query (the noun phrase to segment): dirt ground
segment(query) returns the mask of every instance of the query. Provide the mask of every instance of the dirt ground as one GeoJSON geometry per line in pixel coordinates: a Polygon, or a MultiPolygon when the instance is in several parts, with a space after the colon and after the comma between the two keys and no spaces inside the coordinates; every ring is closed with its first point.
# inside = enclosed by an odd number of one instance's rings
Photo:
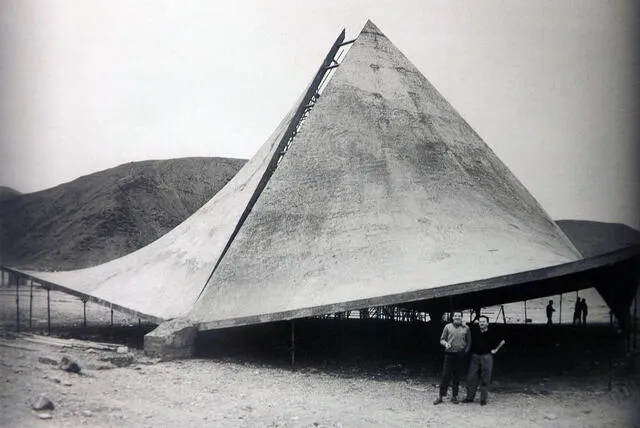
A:
{"type": "MultiPolygon", "coordinates": [[[[51,335],[59,338],[82,337],[101,342],[116,342],[129,346],[126,353],[100,349],[87,341],[47,338],[40,295],[35,313],[39,314],[30,332],[15,334],[15,299],[4,293],[0,308],[0,427],[148,426],[219,427],[293,427],[446,426],[609,427],[640,426],[638,411],[640,396],[638,370],[632,370],[633,358],[624,352],[623,338],[605,324],[594,324],[584,328],[567,325],[547,329],[542,325],[493,325],[509,339],[507,345],[496,358],[493,389],[488,406],[444,403],[433,407],[442,355],[433,343],[440,329],[406,323],[312,320],[297,323],[296,367],[290,368],[287,325],[229,330],[203,337],[198,357],[190,360],[163,362],[146,358],[140,348],[143,334],[152,327],[116,314],[114,328],[109,328],[109,309],[91,308],[90,327],[85,331],[82,325],[82,305],[68,297],[55,295],[52,318],[57,321],[51,335]],[[41,420],[30,404],[40,394],[44,394],[56,405],[49,420],[41,420]],[[69,374],[53,364],[65,355],[78,362],[82,374],[69,374]]],[[[23,318],[23,330],[29,322],[23,318]]]]}

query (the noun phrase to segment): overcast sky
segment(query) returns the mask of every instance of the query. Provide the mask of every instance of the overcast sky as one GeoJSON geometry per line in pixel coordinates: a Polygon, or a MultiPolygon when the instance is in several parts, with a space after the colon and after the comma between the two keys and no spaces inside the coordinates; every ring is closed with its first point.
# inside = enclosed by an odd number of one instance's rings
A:
{"type": "Polygon", "coordinates": [[[346,27],[348,39],[356,36],[370,18],[440,91],[554,217],[623,222],[640,228],[638,155],[634,122],[638,121],[637,85],[638,67],[632,31],[638,20],[628,1],[404,1],[186,1],[3,1],[0,6],[0,183],[25,193],[48,188],[90,173],[131,161],[193,156],[251,157],[268,137],[308,83],[339,32],[346,27]]]}

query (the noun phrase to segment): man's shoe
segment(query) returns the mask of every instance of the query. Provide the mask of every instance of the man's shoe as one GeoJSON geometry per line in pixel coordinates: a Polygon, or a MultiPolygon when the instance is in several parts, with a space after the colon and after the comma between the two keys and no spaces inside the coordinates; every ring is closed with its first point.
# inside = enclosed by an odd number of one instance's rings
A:
{"type": "Polygon", "coordinates": [[[443,401],[442,397],[438,397],[433,403],[435,405],[437,405],[443,402],[443,401]]]}
{"type": "Polygon", "coordinates": [[[487,401],[485,400],[481,400],[480,403],[482,406],[486,405],[487,403],[487,401]]]}
{"type": "Polygon", "coordinates": [[[459,403],[458,400],[457,396],[453,396],[451,400],[451,401],[453,404],[457,404],[459,403]]]}
{"type": "Polygon", "coordinates": [[[472,403],[474,400],[471,398],[467,398],[469,397],[466,398],[461,402],[466,403],[472,403]]]}

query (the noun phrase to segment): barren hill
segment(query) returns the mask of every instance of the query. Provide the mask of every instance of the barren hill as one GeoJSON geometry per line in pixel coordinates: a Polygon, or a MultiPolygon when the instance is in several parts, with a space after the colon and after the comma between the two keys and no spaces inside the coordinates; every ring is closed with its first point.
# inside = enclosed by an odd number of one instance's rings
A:
{"type": "Polygon", "coordinates": [[[7,200],[12,199],[21,195],[22,194],[18,191],[12,188],[4,186],[0,186],[0,202],[7,200]]]}
{"type": "Polygon", "coordinates": [[[82,268],[102,263],[122,256],[152,242],[176,226],[199,208],[229,181],[244,164],[246,160],[223,158],[184,158],[179,159],[133,162],[88,175],[47,190],[17,196],[0,201],[0,264],[43,270],[64,270],[82,268]]]}
{"type": "Polygon", "coordinates": [[[581,220],[557,220],[556,222],[563,231],[580,251],[584,257],[591,257],[632,246],[640,245],[640,231],[634,229],[624,224],[581,220]]]}

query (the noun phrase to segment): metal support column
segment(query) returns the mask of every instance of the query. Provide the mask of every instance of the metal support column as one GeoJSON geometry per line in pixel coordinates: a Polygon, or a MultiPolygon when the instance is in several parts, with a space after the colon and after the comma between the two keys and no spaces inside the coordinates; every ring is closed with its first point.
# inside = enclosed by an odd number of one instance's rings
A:
{"type": "Polygon", "coordinates": [[[525,299],[524,303],[524,307],[525,321],[525,326],[527,323],[528,316],[527,313],[527,302],[525,299]]]}
{"type": "Polygon", "coordinates": [[[16,277],[16,326],[16,331],[19,332],[20,330],[20,322],[19,301],[19,279],[20,278],[16,277]]]}
{"type": "Polygon", "coordinates": [[[637,349],[637,337],[638,333],[637,329],[638,319],[638,300],[640,296],[640,286],[636,291],[635,301],[634,306],[634,312],[633,333],[633,348],[635,352],[637,349]]]}
{"type": "Polygon", "coordinates": [[[86,331],[87,327],[87,320],[86,307],[88,299],[85,297],[84,297],[81,299],[83,304],[83,327],[86,331]]]}
{"type": "Polygon", "coordinates": [[[47,329],[49,336],[51,333],[51,319],[50,300],[50,288],[47,287],[47,329]]]}
{"type": "Polygon", "coordinates": [[[608,348],[608,367],[609,371],[608,376],[608,391],[612,391],[613,363],[613,350],[615,343],[615,334],[613,328],[613,313],[610,309],[609,316],[609,323],[611,339],[610,340],[610,345],[608,348]]]}
{"type": "Polygon", "coordinates": [[[29,313],[29,327],[31,330],[32,326],[32,322],[33,304],[33,282],[31,279],[30,284],[30,294],[29,313]]]}
{"type": "Polygon", "coordinates": [[[562,322],[562,306],[563,300],[563,296],[562,292],[560,296],[559,311],[559,322],[557,323],[561,324],[562,322]]]}
{"type": "Polygon", "coordinates": [[[295,366],[295,320],[291,320],[290,322],[291,338],[291,345],[290,349],[291,361],[291,365],[293,369],[295,366]]]}

